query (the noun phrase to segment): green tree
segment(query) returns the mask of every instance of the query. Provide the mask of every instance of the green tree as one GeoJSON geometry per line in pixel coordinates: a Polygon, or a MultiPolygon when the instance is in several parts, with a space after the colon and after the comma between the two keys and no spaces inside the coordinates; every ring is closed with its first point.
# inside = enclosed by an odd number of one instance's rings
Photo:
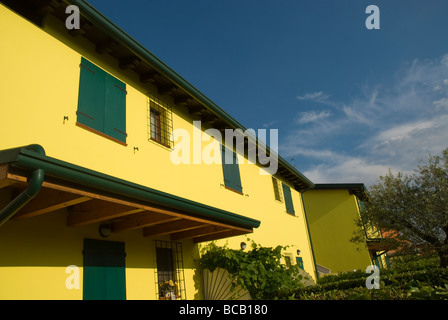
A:
{"type": "Polygon", "coordinates": [[[448,148],[442,151],[441,156],[429,156],[426,162],[421,162],[411,174],[399,173],[394,175],[390,170],[387,175],[379,177],[379,182],[369,188],[369,200],[366,204],[366,209],[361,219],[364,225],[371,223],[387,234],[392,235],[394,239],[400,241],[402,249],[407,248],[423,251],[428,249],[437,251],[440,258],[440,264],[443,268],[448,266],[448,148]]]}

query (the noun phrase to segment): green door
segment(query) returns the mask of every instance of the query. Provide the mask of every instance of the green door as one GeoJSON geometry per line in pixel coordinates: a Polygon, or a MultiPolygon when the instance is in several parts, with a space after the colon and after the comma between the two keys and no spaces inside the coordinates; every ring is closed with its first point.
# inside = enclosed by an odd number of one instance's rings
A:
{"type": "Polygon", "coordinates": [[[302,257],[296,257],[296,263],[299,267],[299,268],[304,270],[303,261],[302,257]]]}
{"type": "Polygon", "coordinates": [[[100,240],[84,239],[84,252],[83,250],[84,260],[83,287],[83,298],[86,300],[126,300],[125,264],[125,244],[121,242],[104,241],[100,240]]]}

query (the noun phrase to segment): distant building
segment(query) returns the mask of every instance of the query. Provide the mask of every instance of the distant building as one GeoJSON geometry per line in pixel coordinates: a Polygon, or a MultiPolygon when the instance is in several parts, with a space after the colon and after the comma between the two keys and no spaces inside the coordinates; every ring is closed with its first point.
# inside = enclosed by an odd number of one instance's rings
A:
{"type": "Polygon", "coordinates": [[[356,269],[365,270],[367,265],[374,263],[378,264],[383,261],[377,257],[385,252],[380,243],[381,235],[371,230],[366,230],[369,234],[366,238],[366,244],[357,244],[350,241],[357,229],[356,221],[360,216],[363,209],[363,202],[368,201],[367,191],[364,184],[315,184],[314,188],[305,192],[303,196],[305,201],[306,209],[317,269],[320,274],[336,273],[356,269]]]}

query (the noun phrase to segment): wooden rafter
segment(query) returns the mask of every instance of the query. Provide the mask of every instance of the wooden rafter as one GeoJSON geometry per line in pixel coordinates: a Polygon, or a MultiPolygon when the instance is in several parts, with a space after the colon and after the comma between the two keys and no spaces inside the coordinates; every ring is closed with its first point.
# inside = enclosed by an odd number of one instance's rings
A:
{"type": "Polygon", "coordinates": [[[160,224],[177,220],[181,219],[180,218],[162,214],[155,212],[151,212],[144,212],[137,214],[131,215],[133,216],[128,217],[122,221],[118,222],[112,224],[112,232],[119,232],[133,230],[149,226],[160,224]]]}
{"type": "Polygon", "coordinates": [[[96,223],[129,215],[144,211],[143,209],[139,208],[132,207],[127,205],[118,204],[107,202],[103,200],[94,200],[87,203],[76,205],[69,209],[69,213],[67,219],[67,226],[73,227],[96,223]]]}
{"type": "Polygon", "coordinates": [[[179,220],[177,221],[171,222],[158,225],[150,227],[145,227],[143,230],[143,235],[146,237],[154,236],[158,236],[170,234],[176,232],[194,229],[204,225],[203,223],[195,221],[187,220],[179,220]]]}
{"type": "Polygon", "coordinates": [[[20,219],[32,217],[46,213],[52,212],[57,210],[78,204],[91,200],[91,198],[74,194],[64,192],[56,190],[48,189],[43,189],[36,197],[27,204],[25,208],[18,212],[14,217],[14,219],[20,219]]]}
{"type": "Polygon", "coordinates": [[[218,240],[219,239],[231,237],[244,234],[243,232],[236,230],[228,230],[230,231],[225,231],[211,234],[203,236],[198,237],[194,237],[193,240],[194,243],[198,243],[208,241],[218,240]]]}
{"type": "Polygon", "coordinates": [[[220,227],[211,225],[205,225],[207,226],[200,227],[195,229],[184,231],[173,233],[171,235],[171,240],[175,241],[179,240],[190,239],[197,237],[209,235],[215,233],[232,230],[224,227],[220,227]]]}
{"type": "Polygon", "coordinates": [[[18,181],[11,179],[8,178],[8,173],[9,165],[7,164],[2,164],[4,165],[0,165],[0,189],[3,188],[4,188],[16,183],[18,181]]]}
{"type": "MultiPolygon", "coordinates": [[[[196,242],[208,241],[206,239],[218,239],[239,234],[251,233],[252,229],[244,228],[191,215],[189,213],[156,206],[151,204],[131,201],[81,188],[75,185],[67,184],[61,184],[55,180],[44,181],[41,190],[37,196],[27,204],[15,215],[13,219],[21,219],[34,217],[43,214],[66,208],[67,212],[67,226],[76,227],[103,222],[107,222],[111,224],[113,232],[119,232],[142,229],[144,237],[170,235],[172,240],[191,239],[196,242]]],[[[9,172],[10,168],[6,165],[0,165],[0,187],[7,193],[11,193],[12,197],[26,189],[29,181],[25,175],[9,172]]]]}

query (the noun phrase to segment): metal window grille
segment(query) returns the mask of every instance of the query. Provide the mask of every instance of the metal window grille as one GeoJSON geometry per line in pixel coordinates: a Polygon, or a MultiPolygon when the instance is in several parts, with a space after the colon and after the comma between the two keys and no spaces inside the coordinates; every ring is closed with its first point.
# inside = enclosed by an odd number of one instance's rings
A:
{"type": "Polygon", "coordinates": [[[154,141],[168,148],[172,148],[173,144],[172,129],[173,131],[172,118],[172,110],[170,106],[162,101],[158,99],[153,96],[149,95],[148,100],[148,117],[147,121],[148,125],[148,138],[150,141],[154,141]]]}
{"type": "Polygon", "coordinates": [[[273,184],[275,199],[278,201],[283,202],[282,188],[280,186],[280,182],[276,178],[272,176],[272,180],[273,184]]]}
{"type": "Polygon", "coordinates": [[[186,295],[182,249],[182,244],[178,242],[173,242],[156,240],[154,241],[155,249],[156,269],[155,274],[156,286],[156,295],[159,300],[186,300],[186,295]]]}

